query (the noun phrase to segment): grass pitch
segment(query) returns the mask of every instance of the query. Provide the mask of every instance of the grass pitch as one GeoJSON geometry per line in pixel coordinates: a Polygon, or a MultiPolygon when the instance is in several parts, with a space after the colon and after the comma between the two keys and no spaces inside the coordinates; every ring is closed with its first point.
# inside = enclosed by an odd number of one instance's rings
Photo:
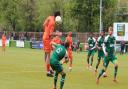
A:
{"type": "MultiPolygon", "coordinates": [[[[0,89],[52,89],[53,82],[53,78],[46,77],[45,70],[45,66],[43,57],[44,55],[42,50],[31,49],[17,48],[7,48],[7,50],[4,55],[0,50],[0,89]]],[[[68,65],[66,64],[65,63],[64,68],[67,74],[65,84],[63,89],[128,89],[128,54],[121,56],[118,53],[117,55],[119,64],[118,79],[119,83],[117,84],[113,83],[113,79],[114,69],[112,64],[110,62],[110,64],[107,71],[108,77],[106,78],[101,78],[100,84],[98,85],[96,85],[96,78],[93,72],[86,69],[86,57],[87,53],[85,52],[83,52],[78,54],[76,53],[73,54],[74,60],[73,65],[73,69],[70,73],[68,70],[68,65]]],[[[95,55],[93,67],[95,67],[97,58],[97,55],[95,55]]],[[[60,79],[61,78],[59,78],[57,86],[58,86],[58,89],[59,89],[60,79]]],[[[102,67],[102,63],[99,68],[101,69],[102,67]]]]}

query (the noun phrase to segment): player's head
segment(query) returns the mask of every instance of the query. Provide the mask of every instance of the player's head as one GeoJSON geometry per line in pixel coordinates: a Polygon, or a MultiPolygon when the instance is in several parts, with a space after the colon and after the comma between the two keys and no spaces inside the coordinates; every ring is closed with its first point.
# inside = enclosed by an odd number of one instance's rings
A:
{"type": "Polygon", "coordinates": [[[62,32],[59,32],[59,37],[63,36],[62,35],[62,32]]]}
{"type": "Polygon", "coordinates": [[[1,35],[5,36],[6,35],[5,32],[1,35]]]}
{"type": "Polygon", "coordinates": [[[69,42],[65,42],[64,45],[66,49],[69,48],[69,44],[70,46],[69,42]]]}
{"type": "Polygon", "coordinates": [[[108,29],[108,34],[111,35],[113,34],[113,27],[110,26],[108,29]]]}
{"type": "Polygon", "coordinates": [[[69,31],[68,36],[72,36],[72,32],[70,32],[69,31]]]}
{"type": "Polygon", "coordinates": [[[56,31],[55,35],[61,37],[62,36],[62,32],[56,31]]]}
{"type": "Polygon", "coordinates": [[[103,30],[100,32],[101,36],[104,36],[105,35],[105,31],[103,30]]]}
{"type": "Polygon", "coordinates": [[[92,37],[93,37],[93,32],[90,32],[89,36],[92,37]]]}
{"type": "Polygon", "coordinates": [[[54,14],[55,17],[60,16],[60,14],[61,16],[60,11],[55,11],[54,14]]]}

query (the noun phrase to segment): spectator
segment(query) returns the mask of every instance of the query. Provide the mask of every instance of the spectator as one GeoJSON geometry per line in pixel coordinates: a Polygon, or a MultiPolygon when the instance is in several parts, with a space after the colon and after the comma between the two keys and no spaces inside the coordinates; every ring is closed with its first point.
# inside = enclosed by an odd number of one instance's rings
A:
{"type": "Polygon", "coordinates": [[[80,50],[80,41],[78,39],[77,44],[77,54],[80,50]]]}
{"type": "Polygon", "coordinates": [[[28,40],[28,34],[27,31],[24,35],[25,40],[28,40]]]}
{"type": "Polygon", "coordinates": [[[125,42],[123,41],[122,40],[120,44],[121,48],[120,54],[123,55],[125,52],[125,42]]]}

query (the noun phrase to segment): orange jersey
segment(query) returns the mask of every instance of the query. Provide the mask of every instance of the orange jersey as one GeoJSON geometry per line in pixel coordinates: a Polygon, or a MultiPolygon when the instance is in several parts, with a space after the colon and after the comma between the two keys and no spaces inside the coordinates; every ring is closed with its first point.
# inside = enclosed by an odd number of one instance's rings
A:
{"type": "Polygon", "coordinates": [[[54,37],[52,40],[52,42],[54,42],[58,44],[62,44],[62,39],[61,41],[60,37],[54,37]]]}
{"type": "Polygon", "coordinates": [[[53,16],[49,16],[45,21],[43,25],[44,27],[43,41],[44,48],[43,48],[45,52],[51,52],[51,47],[50,42],[51,44],[51,38],[50,37],[54,31],[55,25],[55,17],[53,16]]]}
{"type": "Polygon", "coordinates": [[[55,23],[55,17],[53,16],[49,16],[45,21],[43,27],[44,25],[44,30],[43,39],[47,39],[48,37],[48,40],[51,34],[52,36],[53,31],[54,33],[55,23]]]}
{"type": "Polygon", "coordinates": [[[6,44],[6,36],[4,35],[2,35],[2,44],[6,44]]]}

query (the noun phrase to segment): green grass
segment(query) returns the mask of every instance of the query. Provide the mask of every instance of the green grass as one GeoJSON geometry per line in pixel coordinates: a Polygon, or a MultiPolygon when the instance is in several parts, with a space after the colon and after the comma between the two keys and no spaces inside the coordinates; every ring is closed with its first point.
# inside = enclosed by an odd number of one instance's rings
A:
{"type": "MultiPolygon", "coordinates": [[[[50,78],[46,77],[45,70],[44,66],[45,66],[43,58],[43,51],[41,50],[30,49],[18,48],[8,48],[4,56],[0,50],[0,89],[52,89],[53,82],[53,78],[50,78]]],[[[106,78],[101,78],[101,81],[99,86],[96,85],[95,80],[96,82],[96,77],[95,77],[93,72],[86,69],[86,53],[83,52],[78,54],[74,53],[74,59],[73,68],[72,72],[69,72],[68,69],[68,65],[66,65],[65,63],[64,68],[67,74],[65,83],[64,88],[65,89],[128,89],[128,59],[128,55],[122,55],[124,56],[117,55],[119,63],[119,68],[118,77],[119,83],[117,84],[113,83],[113,66],[114,65],[110,64],[107,72],[109,76],[106,78]]],[[[96,59],[96,55],[95,58],[94,65],[95,67],[96,59]]],[[[58,88],[60,82],[58,80],[58,88]]]]}

